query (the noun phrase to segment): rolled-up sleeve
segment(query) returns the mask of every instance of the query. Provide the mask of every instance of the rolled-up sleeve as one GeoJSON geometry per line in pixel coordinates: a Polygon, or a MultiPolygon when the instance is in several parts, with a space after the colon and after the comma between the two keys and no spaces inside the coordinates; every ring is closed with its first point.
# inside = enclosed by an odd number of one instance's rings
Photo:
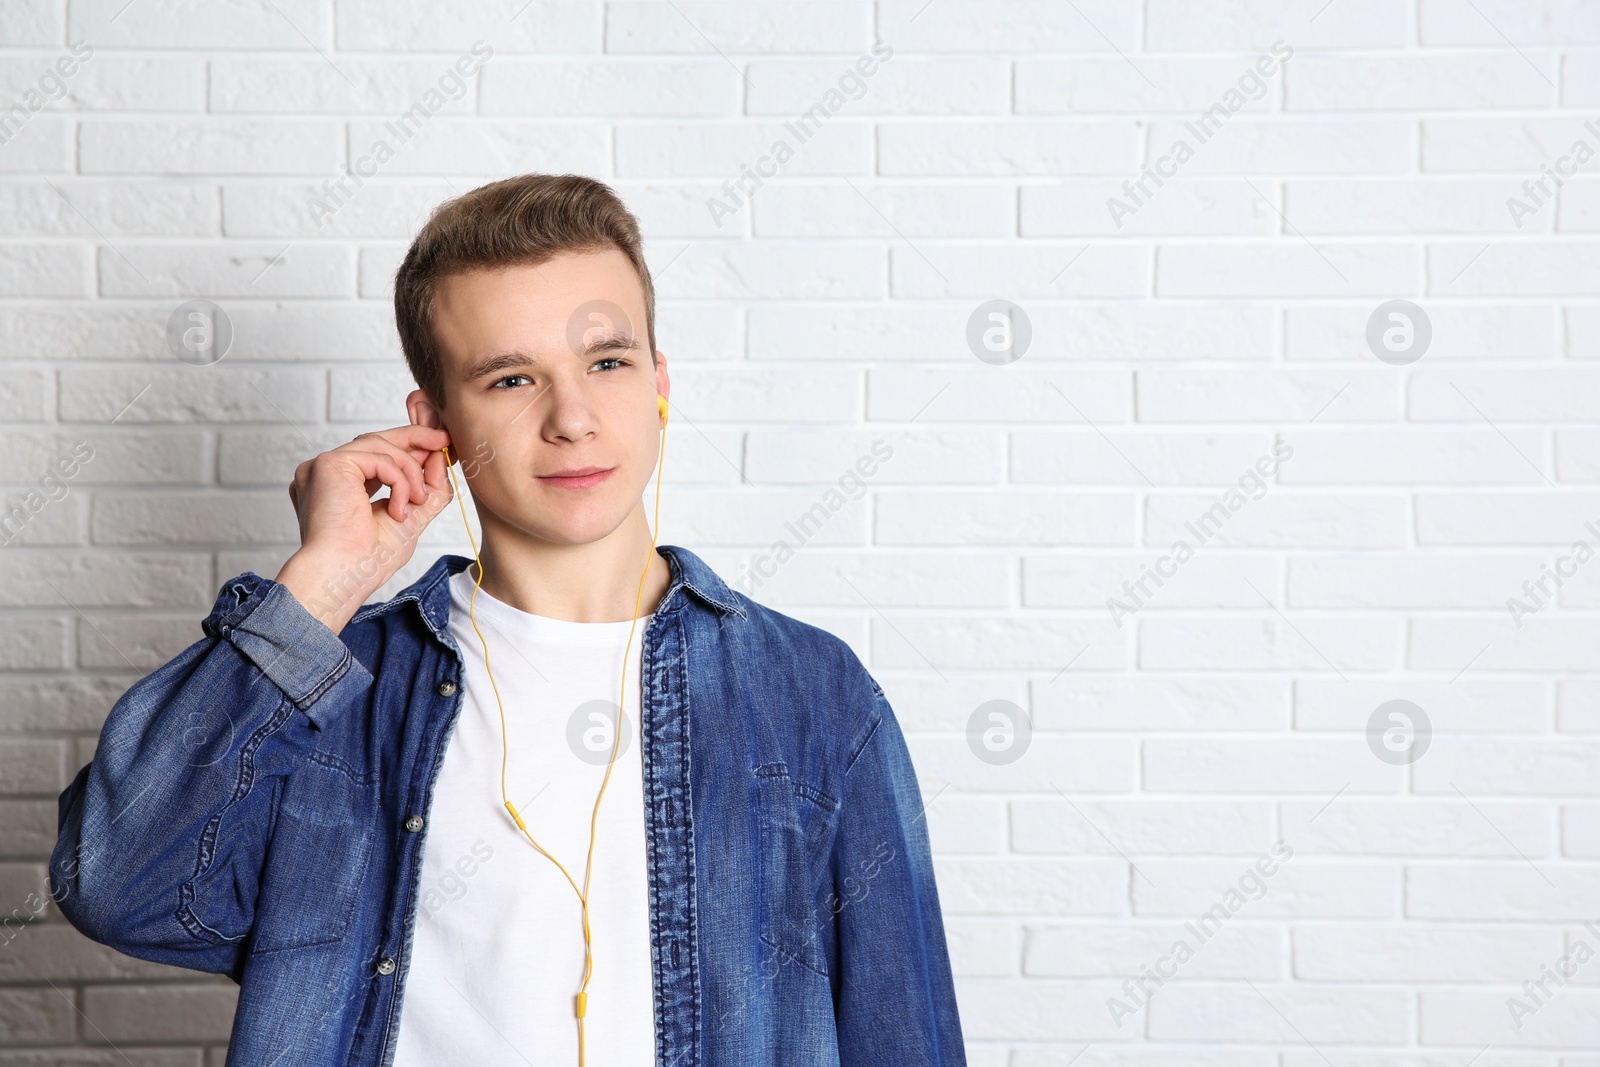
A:
{"type": "Polygon", "coordinates": [[[51,894],[63,915],[84,935],[129,955],[191,969],[237,975],[254,908],[275,800],[274,777],[315,746],[316,731],[359,699],[373,679],[346,644],[277,583],[248,571],[226,582],[202,627],[206,636],[133,684],[113,705],[100,732],[97,750],[58,799],[58,837],[49,862],[51,894]]]}
{"type": "Polygon", "coordinates": [[[318,716],[333,713],[349,703],[340,697],[362,693],[373,683],[370,673],[353,656],[347,645],[323,623],[311,615],[285,586],[248,571],[226,584],[211,613],[201,625],[208,635],[226,637],[239,652],[248,659],[298,707],[321,726],[325,725],[318,716]]]}

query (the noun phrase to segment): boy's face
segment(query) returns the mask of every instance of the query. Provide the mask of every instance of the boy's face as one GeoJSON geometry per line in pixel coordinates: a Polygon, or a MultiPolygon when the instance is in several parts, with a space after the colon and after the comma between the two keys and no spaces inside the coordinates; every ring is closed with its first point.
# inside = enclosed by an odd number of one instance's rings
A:
{"type": "MultiPolygon", "coordinates": [[[[451,458],[461,463],[476,502],[504,523],[537,540],[563,544],[589,543],[611,534],[641,502],[643,491],[656,467],[661,426],[656,397],[670,394],[665,356],[653,367],[648,347],[642,286],[629,259],[618,249],[561,254],[535,267],[520,266],[448,276],[437,287],[432,328],[442,359],[445,409],[438,415],[452,439],[451,458]],[[597,470],[600,476],[561,477],[562,472],[597,470]]],[[[408,406],[432,406],[419,388],[408,399],[408,406]]]]}

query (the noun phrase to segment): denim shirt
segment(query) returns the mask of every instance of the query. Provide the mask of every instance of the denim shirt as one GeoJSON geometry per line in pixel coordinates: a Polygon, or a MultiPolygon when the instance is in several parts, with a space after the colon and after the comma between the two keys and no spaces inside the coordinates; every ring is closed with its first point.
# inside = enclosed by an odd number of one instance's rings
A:
{"type": "MultiPolygon", "coordinates": [[[[110,710],[94,757],[59,797],[59,836],[50,860],[51,891],[65,917],[87,937],[138,958],[229,976],[240,988],[226,1065],[391,1065],[409,965],[432,792],[462,700],[463,657],[447,630],[450,576],[471,561],[448,553],[392,600],[364,606],[339,635],[311,616],[286,588],[249,570],[225,582],[197,642],[132,685],[110,710]]],[[[880,686],[841,639],[736,594],[692,551],[663,544],[672,580],[642,636],[641,744],[657,1067],[966,1064],[920,789],[901,730],[880,686]]],[[[504,1063],[542,1062],[539,1049],[508,1050],[504,1063]]]]}

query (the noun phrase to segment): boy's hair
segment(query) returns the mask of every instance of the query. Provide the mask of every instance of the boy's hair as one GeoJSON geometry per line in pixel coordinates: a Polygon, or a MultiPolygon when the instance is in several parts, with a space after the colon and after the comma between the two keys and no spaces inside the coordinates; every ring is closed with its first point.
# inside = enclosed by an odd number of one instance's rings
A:
{"type": "Polygon", "coordinates": [[[647,338],[652,363],[656,363],[654,333],[655,301],[653,283],[642,251],[639,222],[610,187],[584,175],[527,174],[486,184],[438,205],[415,238],[395,275],[394,300],[396,323],[405,359],[419,387],[442,408],[445,399],[442,365],[431,328],[434,294],[440,278],[473,270],[539,264],[562,252],[599,251],[613,246],[630,258],[643,288],[647,338]]]}

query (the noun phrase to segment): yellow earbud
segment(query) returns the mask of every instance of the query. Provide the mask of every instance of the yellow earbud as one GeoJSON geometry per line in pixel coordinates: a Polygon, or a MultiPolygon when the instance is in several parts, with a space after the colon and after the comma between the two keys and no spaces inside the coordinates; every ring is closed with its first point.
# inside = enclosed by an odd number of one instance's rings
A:
{"type": "MultiPolygon", "coordinates": [[[[497,684],[493,677],[486,643],[476,621],[474,608],[476,596],[483,577],[482,563],[450,461],[449,446],[443,448],[444,457],[477,565],[475,585],[469,604],[469,617],[483,649],[486,671],[499,706],[502,729],[502,762],[501,785],[503,803],[517,826],[538,851],[555,863],[579,897],[582,908],[583,931],[586,950],[585,971],[580,989],[574,997],[574,1010],[578,1025],[578,1043],[579,1067],[585,1067],[585,1036],[584,1023],[587,1005],[587,988],[593,971],[588,899],[598,812],[616,757],[623,725],[622,710],[626,705],[628,655],[636,625],[643,587],[656,553],[662,473],[664,466],[664,437],[659,454],[655,499],[655,512],[649,556],[638,587],[628,639],[624,649],[618,719],[614,733],[613,750],[591,815],[590,838],[584,885],[581,892],[563,865],[534,839],[506,793],[506,765],[508,745],[504,710],[497,684]]],[[[663,436],[668,413],[667,398],[658,394],[658,410],[663,421],[663,436]]]]}

